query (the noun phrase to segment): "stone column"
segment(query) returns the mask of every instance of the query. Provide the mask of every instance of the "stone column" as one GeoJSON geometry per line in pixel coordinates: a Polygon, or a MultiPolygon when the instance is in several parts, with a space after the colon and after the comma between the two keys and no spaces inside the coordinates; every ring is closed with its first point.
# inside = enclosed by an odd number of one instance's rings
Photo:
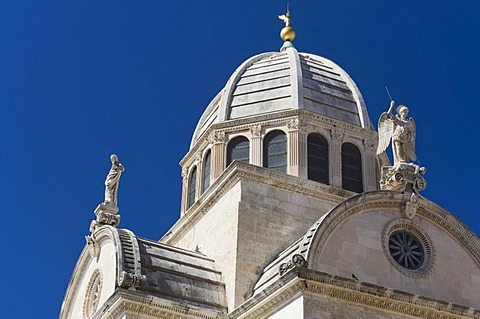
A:
{"type": "Polygon", "coordinates": [[[225,168],[226,157],[225,150],[225,131],[216,131],[211,134],[210,140],[213,144],[212,151],[211,174],[211,185],[221,174],[225,168]]]}
{"type": "Polygon", "coordinates": [[[376,172],[376,147],[375,142],[372,138],[368,138],[363,141],[364,145],[364,152],[362,164],[363,165],[362,169],[363,169],[365,191],[371,191],[377,189],[376,172]]]}
{"type": "Polygon", "coordinates": [[[262,128],[260,124],[256,124],[250,128],[251,137],[250,144],[250,155],[249,153],[250,158],[249,162],[254,165],[261,166],[262,166],[263,159],[262,138],[262,128]]]}
{"type": "Polygon", "coordinates": [[[304,126],[301,122],[299,118],[294,118],[287,123],[288,130],[287,143],[288,141],[287,152],[287,170],[288,174],[304,178],[308,177],[307,176],[306,141],[306,135],[304,130],[304,126]]]}
{"type": "Polygon", "coordinates": [[[330,185],[338,187],[342,187],[342,166],[341,149],[344,135],[342,131],[334,127],[331,132],[331,138],[329,159],[330,167],[330,185]]]}

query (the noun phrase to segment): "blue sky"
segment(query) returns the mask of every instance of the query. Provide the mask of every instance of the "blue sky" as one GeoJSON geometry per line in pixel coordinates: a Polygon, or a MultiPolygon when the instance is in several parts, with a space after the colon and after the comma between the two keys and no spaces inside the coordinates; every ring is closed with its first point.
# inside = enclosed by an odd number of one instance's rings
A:
{"type": "MultiPolygon", "coordinates": [[[[209,102],[224,85],[233,71],[248,57],[262,52],[279,50],[282,44],[278,34],[283,25],[276,15],[284,13],[286,2],[270,0],[260,1],[105,1],[3,0],[0,4],[0,172],[3,259],[0,269],[4,276],[0,297],[1,318],[57,318],[70,276],[84,244],[94,209],[103,199],[103,182],[110,166],[109,155],[116,152],[126,168],[120,184],[119,202],[122,227],[132,229],[138,236],[159,239],[179,216],[181,178],[178,163],[186,152],[197,121],[209,102]]],[[[417,155],[426,168],[427,189],[421,194],[452,212],[479,235],[480,231],[480,214],[477,207],[480,153],[479,123],[480,113],[480,2],[476,0],[448,1],[378,0],[292,1],[290,6],[297,38],[293,43],[299,51],[321,55],[336,62],[350,74],[362,92],[373,123],[390,103],[383,87],[387,84],[395,100],[408,106],[417,123],[417,155]]]]}

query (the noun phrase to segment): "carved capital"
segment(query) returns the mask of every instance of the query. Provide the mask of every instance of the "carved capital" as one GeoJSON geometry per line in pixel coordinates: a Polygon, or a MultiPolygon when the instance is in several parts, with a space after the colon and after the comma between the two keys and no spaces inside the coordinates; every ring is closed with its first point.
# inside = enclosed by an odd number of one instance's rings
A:
{"type": "Polygon", "coordinates": [[[344,136],[344,132],[342,130],[335,128],[334,127],[331,131],[331,136],[332,140],[337,141],[342,141],[344,136]]]}
{"type": "Polygon", "coordinates": [[[260,137],[261,135],[262,130],[262,126],[260,124],[256,124],[251,127],[250,128],[250,133],[251,133],[253,137],[260,137]]]}
{"type": "Polygon", "coordinates": [[[287,122],[287,126],[289,130],[298,130],[304,132],[306,131],[306,126],[304,122],[303,124],[303,121],[297,117],[292,119],[291,119],[287,122]]]}
{"type": "Polygon", "coordinates": [[[215,131],[211,133],[208,139],[209,143],[214,144],[224,143],[225,141],[225,131],[215,131]]]}

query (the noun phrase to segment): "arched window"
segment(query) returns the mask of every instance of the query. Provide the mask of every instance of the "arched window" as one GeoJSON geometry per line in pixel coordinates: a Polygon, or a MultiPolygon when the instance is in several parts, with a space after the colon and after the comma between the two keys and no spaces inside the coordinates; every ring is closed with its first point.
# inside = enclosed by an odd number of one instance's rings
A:
{"type": "Polygon", "coordinates": [[[191,172],[190,175],[190,177],[188,183],[188,192],[187,205],[187,209],[195,202],[196,190],[197,169],[197,167],[194,167],[191,172]]]}
{"type": "Polygon", "coordinates": [[[329,184],[329,155],[328,144],[325,138],[318,134],[309,134],[307,139],[308,149],[307,147],[308,159],[308,179],[316,181],[325,184],[329,184]]]}
{"type": "Polygon", "coordinates": [[[209,150],[204,158],[203,173],[202,192],[202,193],[210,186],[210,182],[211,162],[211,151],[209,150]]]}
{"type": "Polygon", "coordinates": [[[280,172],[287,173],[287,139],[286,134],[281,131],[273,131],[266,135],[263,146],[263,166],[280,172]]]}
{"type": "Polygon", "coordinates": [[[240,136],[236,137],[229,142],[227,149],[227,167],[234,161],[238,161],[246,163],[249,163],[249,141],[246,137],[240,136]]]}
{"type": "Polygon", "coordinates": [[[361,154],[359,150],[355,145],[348,143],[344,143],[342,146],[341,156],[342,154],[342,187],[348,190],[359,193],[363,192],[362,167],[362,163],[361,154]]]}

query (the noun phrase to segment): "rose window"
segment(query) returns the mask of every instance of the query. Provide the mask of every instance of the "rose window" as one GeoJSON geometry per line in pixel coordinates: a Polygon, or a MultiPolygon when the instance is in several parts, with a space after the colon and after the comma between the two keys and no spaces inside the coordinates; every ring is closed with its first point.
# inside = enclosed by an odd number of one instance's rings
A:
{"type": "Polygon", "coordinates": [[[391,255],[396,262],[401,266],[406,269],[411,270],[415,270],[421,267],[424,261],[425,256],[423,247],[421,243],[417,238],[407,231],[402,230],[400,231],[393,232],[390,236],[388,244],[391,255]]]}

